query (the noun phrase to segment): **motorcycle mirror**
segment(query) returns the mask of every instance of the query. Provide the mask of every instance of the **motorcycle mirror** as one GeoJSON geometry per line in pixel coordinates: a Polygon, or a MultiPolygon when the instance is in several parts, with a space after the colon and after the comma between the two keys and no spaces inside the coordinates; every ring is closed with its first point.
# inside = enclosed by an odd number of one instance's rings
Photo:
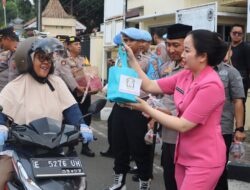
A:
{"type": "Polygon", "coordinates": [[[99,99],[97,100],[91,104],[88,110],[88,113],[93,114],[95,114],[99,112],[103,109],[106,104],[107,100],[105,99],[99,99]]]}

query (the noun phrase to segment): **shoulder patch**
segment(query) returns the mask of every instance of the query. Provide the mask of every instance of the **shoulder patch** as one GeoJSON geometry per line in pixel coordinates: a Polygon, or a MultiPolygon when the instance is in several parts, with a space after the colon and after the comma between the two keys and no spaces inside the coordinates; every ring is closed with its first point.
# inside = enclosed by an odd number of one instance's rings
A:
{"type": "Polygon", "coordinates": [[[158,56],[161,55],[161,49],[159,48],[158,47],[156,51],[158,56]]]}

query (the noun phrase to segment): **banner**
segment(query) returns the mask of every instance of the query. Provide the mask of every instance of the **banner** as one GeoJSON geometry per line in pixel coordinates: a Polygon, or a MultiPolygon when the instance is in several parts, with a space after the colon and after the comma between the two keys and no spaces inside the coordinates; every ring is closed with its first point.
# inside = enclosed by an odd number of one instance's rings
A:
{"type": "Polygon", "coordinates": [[[250,0],[248,0],[248,4],[247,13],[247,33],[250,33],[250,0]]]}
{"type": "Polygon", "coordinates": [[[193,30],[200,29],[204,29],[216,32],[217,30],[217,2],[213,3],[212,3],[195,7],[188,8],[179,10],[176,11],[176,23],[186,24],[187,25],[191,25],[193,28],[193,30]]]}

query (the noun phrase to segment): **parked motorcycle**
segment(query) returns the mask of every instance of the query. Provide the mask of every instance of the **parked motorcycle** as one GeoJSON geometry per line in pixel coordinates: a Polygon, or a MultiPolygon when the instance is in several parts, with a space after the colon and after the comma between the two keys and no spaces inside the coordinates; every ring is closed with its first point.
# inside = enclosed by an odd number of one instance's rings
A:
{"type": "MultiPolygon", "coordinates": [[[[77,155],[74,147],[83,139],[80,139],[79,127],[62,123],[58,121],[50,118],[43,118],[33,121],[27,125],[17,125],[12,118],[8,117],[9,123],[9,134],[5,146],[14,151],[7,151],[8,154],[11,154],[14,168],[14,178],[8,182],[5,189],[8,190],[87,190],[86,175],[84,171],[84,164],[77,155]]],[[[83,117],[100,112],[107,102],[103,99],[100,99],[90,105],[88,114],[84,115],[83,117]]]]}

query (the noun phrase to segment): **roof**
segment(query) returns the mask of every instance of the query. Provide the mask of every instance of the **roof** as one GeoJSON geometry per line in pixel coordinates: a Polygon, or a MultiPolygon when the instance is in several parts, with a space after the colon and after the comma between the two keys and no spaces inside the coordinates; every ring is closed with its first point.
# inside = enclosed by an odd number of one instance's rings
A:
{"type": "Polygon", "coordinates": [[[72,16],[66,13],[64,9],[59,1],[60,0],[49,0],[49,1],[45,9],[42,14],[42,17],[57,18],[72,18],[72,16]]]}

